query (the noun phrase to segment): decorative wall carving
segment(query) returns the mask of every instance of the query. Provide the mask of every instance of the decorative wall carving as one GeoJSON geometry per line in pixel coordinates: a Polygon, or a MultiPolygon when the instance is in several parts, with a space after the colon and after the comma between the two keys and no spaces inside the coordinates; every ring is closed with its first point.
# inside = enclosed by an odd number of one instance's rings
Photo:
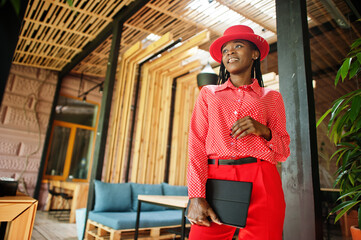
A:
{"type": "Polygon", "coordinates": [[[17,155],[19,151],[20,145],[20,143],[19,142],[15,142],[3,139],[1,139],[0,142],[0,154],[3,155],[17,155]]]}
{"type": "Polygon", "coordinates": [[[20,184],[18,189],[25,192],[24,186],[26,186],[28,194],[32,195],[36,184],[39,166],[42,152],[44,137],[47,127],[57,80],[57,73],[52,71],[16,65],[12,65],[3,99],[2,105],[0,109],[0,133],[1,137],[0,144],[0,176],[14,177],[18,179],[25,168],[26,170],[22,176],[26,185],[20,184]],[[40,149],[33,155],[28,158],[26,156],[38,149],[39,133],[40,135],[40,149]],[[35,113],[38,116],[41,129],[41,132],[39,132],[35,113]],[[38,103],[36,108],[37,97],[39,97],[38,103]],[[26,164],[27,158],[29,163],[26,164]]]}
{"type": "MultiPolygon", "coordinates": [[[[3,125],[7,127],[18,129],[20,129],[32,132],[36,132],[38,131],[38,127],[36,117],[34,112],[26,111],[25,111],[21,109],[10,107],[8,107],[4,118],[3,125]]],[[[41,132],[44,132],[46,130],[48,122],[49,114],[46,114],[38,113],[39,122],[40,124],[41,132]]]]}
{"type": "Polygon", "coordinates": [[[5,170],[5,168],[9,172],[13,174],[17,173],[21,173],[25,168],[26,167],[26,172],[31,173],[35,173],[37,174],[40,162],[40,158],[29,158],[28,161],[28,165],[26,166],[26,157],[0,155],[0,168],[1,170],[5,170]]]}
{"type": "Polygon", "coordinates": [[[39,146],[37,142],[23,142],[20,144],[19,155],[20,156],[27,156],[36,157],[40,159],[42,152],[43,148],[43,144],[44,140],[42,136],[39,144],[39,146]]]}

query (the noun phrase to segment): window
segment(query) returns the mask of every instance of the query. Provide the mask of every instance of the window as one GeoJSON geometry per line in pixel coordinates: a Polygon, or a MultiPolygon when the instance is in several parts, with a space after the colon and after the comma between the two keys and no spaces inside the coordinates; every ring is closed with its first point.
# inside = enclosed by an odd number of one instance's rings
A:
{"type": "Polygon", "coordinates": [[[63,96],[60,96],[56,107],[55,121],[54,119],[45,169],[44,179],[63,180],[69,180],[80,181],[88,179],[89,167],[91,162],[96,128],[96,124],[98,116],[98,105],[63,96]]]}

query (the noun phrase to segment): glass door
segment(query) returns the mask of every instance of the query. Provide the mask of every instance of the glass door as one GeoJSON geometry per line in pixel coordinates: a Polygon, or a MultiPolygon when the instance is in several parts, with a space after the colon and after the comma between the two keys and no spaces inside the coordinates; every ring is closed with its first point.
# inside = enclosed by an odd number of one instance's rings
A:
{"type": "Polygon", "coordinates": [[[97,119],[98,115],[98,105],[74,99],[61,96],[56,107],[56,113],[51,136],[50,144],[48,150],[47,160],[45,166],[44,179],[81,181],[86,181],[89,173],[93,150],[97,119]]]}

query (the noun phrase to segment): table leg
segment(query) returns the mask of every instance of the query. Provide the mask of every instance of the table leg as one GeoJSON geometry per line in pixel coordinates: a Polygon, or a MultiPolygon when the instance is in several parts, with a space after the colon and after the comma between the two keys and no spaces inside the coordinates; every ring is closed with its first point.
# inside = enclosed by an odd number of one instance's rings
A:
{"type": "Polygon", "coordinates": [[[185,210],[187,209],[183,208],[182,211],[182,223],[181,236],[181,240],[184,240],[185,238],[185,222],[186,224],[185,210]]]}
{"type": "Polygon", "coordinates": [[[135,232],[134,239],[137,240],[138,238],[139,226],[140,216],[141,206],[141,202],[139,199],[138,201],[137,215],[136,220],[135,232]]]}

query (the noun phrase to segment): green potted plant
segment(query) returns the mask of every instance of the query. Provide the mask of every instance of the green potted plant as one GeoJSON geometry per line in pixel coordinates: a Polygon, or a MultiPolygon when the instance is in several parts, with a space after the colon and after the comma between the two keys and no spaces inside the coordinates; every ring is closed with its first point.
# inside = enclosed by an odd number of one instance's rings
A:
{"type": "MultiPolygon", "coordinates": [[[[332,107],[318,120],[317,127],[330,113],[331,115],[328,124],[329,138],[337,145],[337,149],[330,158],[337,158],[336,163],[338,167],[336,174],[337,177],[334,184],[340,188],[340,193],[339,202],[337,206],[331,210],[330,214],[337,213],[335,221],[338,221],[341,217],[352,209],[358,209],[358,226],[350,228],[353,239],[361,239],[361,149],[361,89],[358,89],[341,97],[334,102],[332,107]],[[358,233],[360,238],[355,238],[355,232],[358,233]]],[[[346,78],[350,79],[355,78],[361,69],[361,37],[351,45],[351,49],[347,57],[338,71],[335,81],[336,86],[341,78],[343,82],[346,78]]]]}

